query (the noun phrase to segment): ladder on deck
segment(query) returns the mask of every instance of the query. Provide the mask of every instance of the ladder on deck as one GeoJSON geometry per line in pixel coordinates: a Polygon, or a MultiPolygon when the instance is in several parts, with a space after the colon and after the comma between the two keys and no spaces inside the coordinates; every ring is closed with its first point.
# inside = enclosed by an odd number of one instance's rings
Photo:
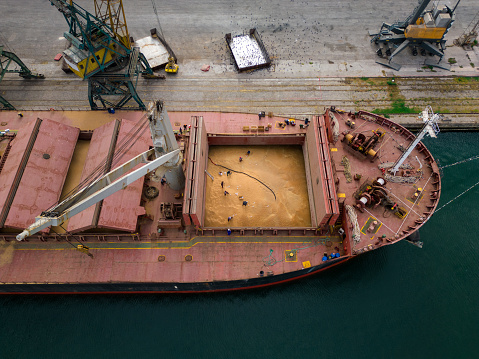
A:
{"type": "Polygon", "coordinates": [[[11,141],[13,140],[14,136],[10,138],[6,148],[1,158],[0,163],[0,174],[2,171],[7,158],[12,146],[11,145],[11,141]]]}

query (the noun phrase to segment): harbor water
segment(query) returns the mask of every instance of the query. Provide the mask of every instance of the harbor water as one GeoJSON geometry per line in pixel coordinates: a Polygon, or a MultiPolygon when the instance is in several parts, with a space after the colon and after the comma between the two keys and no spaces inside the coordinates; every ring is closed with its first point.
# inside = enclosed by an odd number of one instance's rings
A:
{"type": "Polygon", "coordinates": [[[425,143],[444,168],[440,206],[454,200],[439,211],[420,229],[423,250],[404,242],[367,253],[338,266],[306,279],[270,288],[238,292],[194,295],[0,296],[0,358],[261,358],[477,358],[477,339],[479,335],[479,208],[479,185],[454,199],[479,181],[479,160],[472,160],[453,166],[445,166],[478,155],[479,133],[440,133],[437,139],[425,139],[425,143]]]}

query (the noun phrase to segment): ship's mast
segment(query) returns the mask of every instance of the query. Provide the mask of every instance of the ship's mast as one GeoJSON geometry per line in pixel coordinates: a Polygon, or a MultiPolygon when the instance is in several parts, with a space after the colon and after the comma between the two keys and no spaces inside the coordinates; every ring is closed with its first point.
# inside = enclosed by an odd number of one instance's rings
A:
{"type": "Polygon", "coordinates": [[[440,116],[434,113],[431,106],[427,106],[422,112],[419,116],[424,121],[424,125],[421,130],[416,137],[410,144],[405,151],[397,160],[394,165],[389,171],[394,175],[396,174],[400,167],[412,152],[419,142],[428,134],[433,138],[438,137],[436,136],[440,131],[437,122],[440,116]]]}

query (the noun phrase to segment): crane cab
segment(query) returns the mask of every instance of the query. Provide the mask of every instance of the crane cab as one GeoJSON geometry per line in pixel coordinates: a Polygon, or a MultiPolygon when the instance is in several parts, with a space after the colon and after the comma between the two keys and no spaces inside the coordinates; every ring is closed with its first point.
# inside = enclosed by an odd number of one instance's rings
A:
{"type": "Polygon", "coordinates": [[[440,40],[442,39],[453,20],[453,15],[450,9],[445,6],[442,10],[436,9],[433,11],[426,11],[423,16],[418,18],[415,24],[411,24],[407,26],[404,33],[406,38],[413,40],[415,39],[440,40]]]}
{"type": "Polygon", "coordinates": [[[85,79],[102,70],[111,64],[113,59],[116,58],[115,45],[113,42],[108,48],[104,47],[100,47],[95,50],[94,54],[89,55],[89,52],[80,49],[72,45],[67,49],[63,51],[64,58],[70,69],[80,78],[85,79]]]}

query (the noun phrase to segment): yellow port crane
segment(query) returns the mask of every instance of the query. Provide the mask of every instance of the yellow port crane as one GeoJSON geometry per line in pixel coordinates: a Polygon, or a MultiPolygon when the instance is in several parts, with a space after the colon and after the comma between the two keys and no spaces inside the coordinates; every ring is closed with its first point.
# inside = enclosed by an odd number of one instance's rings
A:
{"type": "Polygon", "coordinates": [[[131,40],[128,31],[125,14],[123,6],[122,0],[94,0],[95,16],[103,22],[109,25],[118,41],[120,41],[126,48],[131,49],[131,40]]]}
{"type": "Polygon", "coordinates": [[[371,42],[378,46],[376,53],[380,57],[386,56],[388,61],[376,61],[376,63],[389,67],[395,70],[399,70],[402,65],[392,62],[393,58],[408,47],[412,49],[412,55],[417,56],[419,51],[423,57],[428,53],[440,57],[438,62],[426,60],[424,64],[445,69],[449,69],[449,65],[440,63],[444,55],[446,41],[444,37],[447,33],[455,19],[455,11],[461,0],[458,0],[453,8],[446,5],[441,6],[436,2],[431,10],[426,10],[431,0],[420,0],[418,5],[410,16],[403,21],[399,21],[392,24],[383,23],[379,31],[369,31],[369,35],[372,36],[371,42]]]}
{"type": "Polygon", "coordinates": [[[88,93],[91,109],[116,109],[125,108],[145,110],[146,108],[136,91],[137,78],[140,73],[147,78],[165,78],[154,74],[147,60],[137,47],[132,47],[126,21],[122,0],[94,0],[95,16],[71,0],[50,0],[51,4],[55,6],[63,15],[69,27],[69,32],[64,33],[65,38],[71,43],[70,47],[63,51],[65,61],[73,72],[82,79],[88,79],[88,93]],[[129,106],[128,102],[132,99],[136,102],[137,106],[129,106]]]}

